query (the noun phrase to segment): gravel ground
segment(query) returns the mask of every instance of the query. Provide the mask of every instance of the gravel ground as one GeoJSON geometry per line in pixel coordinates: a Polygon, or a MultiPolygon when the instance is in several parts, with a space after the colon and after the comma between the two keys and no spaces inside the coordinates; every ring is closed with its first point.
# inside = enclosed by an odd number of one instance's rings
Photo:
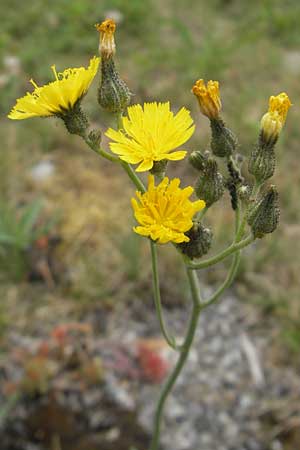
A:
{"type": "MultiPolygon", "coordinates": [[[[227,295],[221,302],[203,312],[188,362],[167,404],[161,441],[163,450],[298,450],[298,446],[292,443],[300,424],[300,391],[299,376],[293,368],[276,366],[271,355],[273,329],[265,329],[254,308],[239,302],[231,295],[227,295]]],[[[162,343],[155,315],[152,309],[138,303],[119,314],[104,315],[101,311],[91,313],[85,319],[92,329],[102,324],[103,336],[84,336],[84,353],[93,358],[100,356],[105,368],[101,382],[83,386],[59,368],[45,392],[30,400],[22,398],[0,428],[0,437],[6,446],[0,450],[17,450],[58,448],[62,450],[127,449],[131,441],[140,450],[147,446],[151,432],[153,413],[160,386],[142,373],[137,358],[137,349],[141,342],[157,347],[162,360],[172,366],[175,362],[177,355],[162,343]],[[39,442],[32,427],[39,429],[45,427],[40,423],[32,425],[32,417],[41,417],[41,411],[49,408],[49,399],[53,397],[53,388],[60,391],[53,408],[63,408],[63,414],[72,416],[72,420],[65,424],[66,438],[62,436],[60,446],[49,445],[49,440],[39,442]],[[89,436],[88,440],[76,438],[76,446],[70,437],[75,430],[89,436]],[[17,447],[12,444],[19,432],[17,447]],[[31,422],[31,433],[27,431],[31,422]]],[[[183,335],[188,315],[179,308],[166,311],[167,320],[171,328],[178,337],[183,335]]],[[[41,338],[25,338],[12,333],[10,339],[15,344],[36,347],[41,338]]],[[[2,373],[13,380],[20,375],[8,358],[2,368],[2,373]]],[[[63,435],[53,425],[52,436],[63,435]]],[[[56,416],[63,415],[60,409],[56,416]]]]}
{"type": "MultiPolygon", "coordinates": [[[[189,359],[167,404],[162,437],[162,442],[166,450],[280,450],[286,448],[281,442],[280,438],[290,426],[291,417],[294,424],[300,425],[300,390],[299,375],[292,369],[275,366],[271,358],[272,330],[268,330],[261,324],[254,308],[238,301],[235,297],[228,295],[221,302],[203,312],[189,359]],[[288,405],[292,406],[285,414],[285,418],[275,414],[288,405]]],[[[136,395],[140,423],[151,433],[153,412],[155,405],[154,401],[160,390],[150,385],[139,386],[136,395]]],[[[183,324],[187,319],[180,310],[168,311],[168,321],[171,329],[175,330],[179,336],[184,331],[183,324]]],[[[124,330],[124,320],[115,328],[121,338],[131,340],[130,332],[124,330]]],[[[126,329],[143,331],[144,324],[126,322],[126,329]]],[[[148,315],[147,327],[158,331],[156,319],[148,315]]],[[[169,359],[174,361],[174,356],[169,353],[169,359]]]]}

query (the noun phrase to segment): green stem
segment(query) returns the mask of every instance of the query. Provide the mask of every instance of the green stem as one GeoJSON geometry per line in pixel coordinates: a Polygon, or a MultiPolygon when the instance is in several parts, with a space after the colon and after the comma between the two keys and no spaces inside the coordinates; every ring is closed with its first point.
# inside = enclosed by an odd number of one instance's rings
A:
{"type": "Polygon", "coordinates": [[[203,209],[196,214],[196,219],[199,221],[201,221],[208,210],[207,206],[206,208],[205,206],[203,209]]]}
{"type": "Polygon", "coordinates": [[[198,304],[200,308],[202,304],[202,299],[197,272],[187,267],[186,268],[187,274],[191,291],[193,300],[194,303],[198,304]]]}
{"type": "Polygon", "coordinates": [[[116,114],[117,120],[117,126],[118,130],[122,129],[123,127],[122,113],[118,113],[116,114]]]}
{"type": "MultiPolygon", "coordinates": [[[[236,275],[240,262],[241,254],[241,250],[238,250],[234,255],[229,271],[225,280],[222,284],[211,297],[206,300],[203,306],[205,308],[210,305],[216,302],[224,291],[230,286],[234,279],[236,275]]],[[[236,234],[235,241],[237,241],[237,236],[240,226],[240,212],[239,207],[235,212],[235,226],[236,234]]]]}
{"type": "Polygon", "coordinates": [[[133,183],[134,183],[138,190],[145,194],[146,190],[146,189],[144,185],[140,179],[136,174],[135,172],[129,164],[123,161],[121,161],[121,164],[123,168],[126,172],[133,183]]]}
{"type": "Polygon", "coordinates": [[[200,295],[198,287],[198,282],[196,282],[196,278],[194,273],[187,268],[188,277],[192,294],[193,303],[193,307],[191,316],[183,346],[174,369],[162,390],[155,413],[154,420],[154,428],[152,441],[149,450],[156,450],[158,449],[162,417],[165,404],[169,394],[173,387],[188,357],[190,349],[192,345],[196,330],[201,309],[200,300],[200,295]]]}
{"type": "Polygon", "coordinates": [[[216,302],[224,291],[230,286],[234,279],[236,275],[239,266],[240,260],[241,254],[240,256],[240,251],[238,251],[234,254],[232,263],[227,276],[224,282],[223,283],[211,297],[204,303],[204,307],[206,307],[216,302]]]}
{"type": "Polygon", "coordinates": [[[115,156],[103,149],[99,146],[95,145],[91,142],[87,136],[83,136],[83,139],[90,148],[96,153],[108,160],[112,162],[117,162],[119,163],[120,161],[119,157],[115,156]]]}
{"type": "Polygon", "coordinates": [[[160,289],[159,280],[158,266],[157,257],[157,251],[156,244],[150,239],[151,254],[152,262],[153,286],[154,298],[155,306],[159,321],[160,326],[162,333],[168,344],[173,349],[178,351],[181,347],[177,345],[174,337],[169,335],[164,322],[162,309],[160,289]]]}
{"type": "MultiPolygon", "coordinates": [[[[244,215],[241,222],[236,235],[235,241],[238,242],[241,240],[244,234],[246,223],[247,225],[247,218],[250,206],[248,206],[248,207],[244,213],[244,215]]],[[[262,185],[256,182],[255,182],[251,196],[252,198],[252,202],[255,201],[256,198],[258,193],[259,193],[261,186],[262,185]]]]}
{"type": "Polygon", "coordinates": [[[250,235],[246,238],[238,242],[235,242],[232,244],[226,249],[222,251],[218,254],[206,260],[198,262],[191,262],[191,261],[187,263],[188,267],[195,270],[196,269],[201,269],[214,265],[234,253],[249,245],[254,239],[255,238],[251,235],[250,235]]]}
{"type": "Polygon", "coordinates": [[[117,163],[115,162],[119,163],[120,161],[119,157],[114,156],[109,153],[100,147],[96,150],[95,150],[99,155],[112,162],[117,163]]]}

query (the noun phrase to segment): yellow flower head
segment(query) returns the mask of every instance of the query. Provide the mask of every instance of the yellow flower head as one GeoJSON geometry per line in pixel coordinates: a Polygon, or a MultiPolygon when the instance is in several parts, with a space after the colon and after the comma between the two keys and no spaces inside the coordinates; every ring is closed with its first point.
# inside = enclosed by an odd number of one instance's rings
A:
{"type": "Polygon", "coordinates": [[[115,54],[116,48],[114,39],[114,35],[116,27],[114,20],[110,19],[106,19],[106,20],[101,23],[102,24],[97,24],[95,25],[97,30],[100,34],[99,49],[99,51],[102,57],[107,58],[115,54]]]}
{"type": "Polygon", "coordinates": [[[272,142],[276,141],[283,126],[287,117],[287,113],[291,105],[292,105],[288,96],[286,93],[281,93],[276,96],[271,96],[269,100],[269,109],[267,113],[262,117],[261,122],[261,126],[263,137],[266,142],[272,142]]]}
{"type": "Polygon", "coordinates": [[[182,107],[178,113],[174,115],[170,110],[170,106],[169,102],[163,103],[154,103],[145,103],[143,107],[139,104],[128,107],[128,117],[123,117],[123,129],[118,131],[111,129],[107,130],[106,135],[115,142],[110,142],[110,148],[112,152],[120,156],[122,160],[132,164],[140,164],[136,170],[140,172],[152,169],[154,162],[164,160],[180,160],[185,157],[186,151],[171,152],[186,142],[192,135],[195,128],[189,111],[182,107]]]}
{"type": "Polygon", "coordinates": [[[30,80],[34,87],[34,92],[28,93],[23,97],[18,99],[15,105],[8,116],[10,119],[19,120],[37,116],[44,117],[56,115],[63,115],[70,111],[74,106],[87,92],[97,72],[100,60],[98,57],[93,57],[90,61],[89,67],[87,69],[83,67],[77,68],[70,68],[65,70],[61,73],[57,73],[55,66],[51,67],[55,76],[55,81],[49,83],[40,87],[32,80],[30,80]]]}
{"type": "Polygon", "coordinates": [[[199,104],[201,112],[209,118],[214,119],[218,118],[220,110],[222,105],[221,104],[219,88],[219,82],[210,80],[206,86],[203,79],[199,79],[195,84],[192,89],[192,93],[197,97],[199,104]]]}
{"type": "Polygon", "coordinates": [[[131,199],[135,217],[140,225],[133,229],[138,234],[149,237],[153,240],[163,244],[169,242],[177,243],[188,242],[189,238],[184,233],[191,229],[193,225],[192,219],[195,214],[206,206],[203,200],[192,202],[188,199],[193,192],[193,188],[189,186],[183,189],[179,188],[180,182],[179,178],[173,179],[169,184],[169,180],[166,176],[161,183],[156,187],[154,183],[154,176],[150,174],[147,193],[142,194],[136,191],[138,202],[135,198],[131,199]]]}

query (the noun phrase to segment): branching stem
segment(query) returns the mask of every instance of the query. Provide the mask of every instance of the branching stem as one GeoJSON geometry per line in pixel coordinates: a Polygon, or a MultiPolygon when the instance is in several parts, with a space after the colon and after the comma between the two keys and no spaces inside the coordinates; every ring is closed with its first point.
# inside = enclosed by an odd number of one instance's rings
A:
{"type": "Polygon", "coordinates": [[[150,243],[152,262],[153,285],[154,299],[155,305],[158,318],[161,330],[164,337],[170,347],[177,351],[181,350],[181,346],[177,345],[174,337],[169,335],[163,317],[160,289],[159,282],[159,278],[157,258],[157,251],[156,244],[150,239],[150,243]]]}

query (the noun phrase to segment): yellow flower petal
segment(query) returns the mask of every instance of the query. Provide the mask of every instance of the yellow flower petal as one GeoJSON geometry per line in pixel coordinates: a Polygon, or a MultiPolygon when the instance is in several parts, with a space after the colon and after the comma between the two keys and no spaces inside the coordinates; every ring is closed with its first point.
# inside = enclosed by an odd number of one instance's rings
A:
{"type": "Polygon", "coordinates": [[[146,171],[152,169],[154,161],[160,161],[164,159],[175,160],[183,159],[186,155],[186,151],[172,151],[185,143],[192,135],[195,128],[189,111],[183,107],[176,115],[171,111],[169,102],[163,103],[154,103],[146,103],[142,106],[138,104],[127,108],[128,116],[123,118],[123,129],[116,131],[109,128],[105,134],[114,142],[110,142],[110,150],[121,157],[135,157],[137,162],[141,162],[136,171],[146,171]]]}
{"type": "Polygon", "coordinates": [[[147,171],[151,169],[152,169],[153,165],[153,160],[145,160],[137,167],[136,172],[142,172],[147,171]]]}
{"type": "Polygon", "coordinates": [[[184,233],[188,231],[193,225],[193,215],[205,207],[205,202],[202,200],[192,202],[188,199],[193,192],[193,187],[180,188],[180,179],[176,178],[170,182],[166,176],[157,187],[154,183],[154,176],[150,174],[148,184],[148,190],[143,194],[137,192],[137,201],[134,197],[131,202],[135,217],[139,225],[133,229],[138,234],[149,237],[153,240],[163,244],[169,242],[180,243],[189,241],[189,239],[184,233]]]}
{"type": "Polygon", "coordinates": [[[215,119],[218,118],[221,108],[221,104],[219,86],[219,82],[210,80],[206,85],[203,79],[199,79],[192,88],[192,92],[197,98],[201,112],[205,115],[211,119],[215,119]]]}
{"type": "Polygon", "coordinates": [[[31,81],[35,88],[32,93],[28,93],[23,97],[18,99],[15,105],[7,117],[13,120],[20,120],[32,117],[46,117],[54,115],[64,115],[67,111],[71,110],[78,101],[86,94],[97,72],[100,60],[100,58],[94,57],[90,60],[89,66],[87,69],[83,67],[67,69],[60,73],[56,72],[55,66],[51,66],[56,79],[48,84],[40,87],[32,80],[31,81]]]}
{"type": "Polygon", "coordinates": [[[263,139],[267,142],[271,143],[277,140],[279,135],[286,120],[287,114],[289,109],[292,104],[287,94],[285,93],[281,93],[276,96],[271,96],[269,100],[269,109],[267,113],[262,117],[261,122],[261,127],[263,139]]]}

